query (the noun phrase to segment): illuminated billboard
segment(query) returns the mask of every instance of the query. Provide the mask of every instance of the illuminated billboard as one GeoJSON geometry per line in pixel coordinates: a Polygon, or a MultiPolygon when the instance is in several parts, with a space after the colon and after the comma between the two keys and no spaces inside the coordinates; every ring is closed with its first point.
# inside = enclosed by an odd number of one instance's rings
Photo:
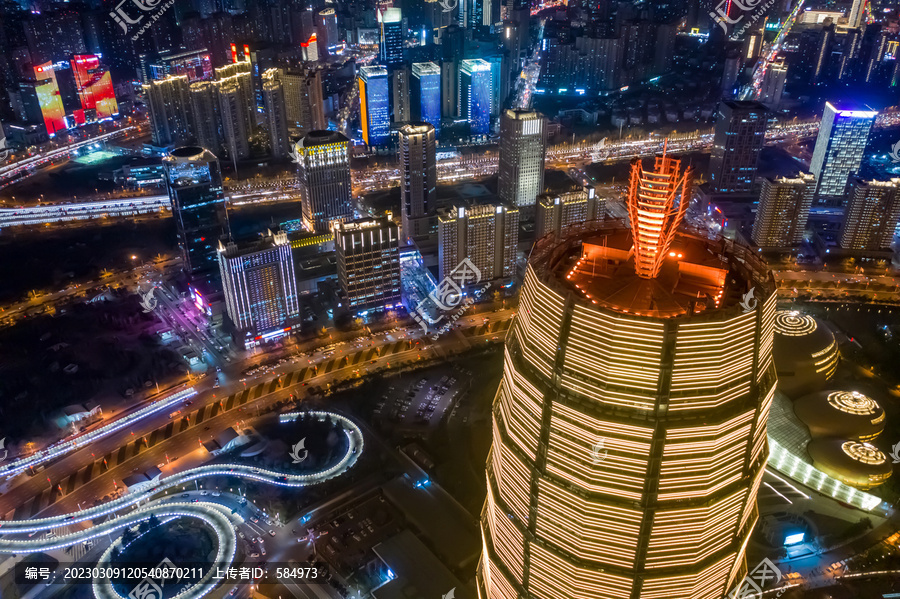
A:
{"type": "Polygon", "coordinates": [[[78,95],[84,110],[96,110],[96,119],[103,119],[118,115],[118,108],[109,71],[102,69],[99,62],[99,57],[95,55],[75,55],[72,64],[78,95]]]}
{"type": "Polygon", "coordinates": [[[35,75],[35,89],[48,135],[53,136],[58,132],[66,129],[65,114],[54,69],[50,61],[34,67],[35,75]]]}

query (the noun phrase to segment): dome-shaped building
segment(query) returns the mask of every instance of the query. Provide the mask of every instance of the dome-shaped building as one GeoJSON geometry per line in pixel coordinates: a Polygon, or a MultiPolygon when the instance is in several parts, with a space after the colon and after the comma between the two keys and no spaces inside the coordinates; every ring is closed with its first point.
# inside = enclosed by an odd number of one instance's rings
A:
{"type": "Polygon", "coordinates": [[[815,468],[830,476],[847,484],[862,490],[873,488],[883,483],[891,476],[892,470],[891,461],[883,452],[869,443],[833,438],[815,439],[808,444],[807,450],[815,468]]]}
{"type": "Polygon", "coordinates": [[[823,391],[804,396],[793,404],[794,413],[808,428],[813,438],[830,437],[860,441],[871,441],[880,435],[885,425],[885,412],[874,399],[854,391],[823,391]]]}
{"type": "Polygon", "coordinates": [[[822,389],[835,373],[839,357],[839,351],[834,335],[828,327],[816,318],[793,310],[778,310],[775,317],[773,355],[778,377],[778,389],[793,399],[822,389]]]}

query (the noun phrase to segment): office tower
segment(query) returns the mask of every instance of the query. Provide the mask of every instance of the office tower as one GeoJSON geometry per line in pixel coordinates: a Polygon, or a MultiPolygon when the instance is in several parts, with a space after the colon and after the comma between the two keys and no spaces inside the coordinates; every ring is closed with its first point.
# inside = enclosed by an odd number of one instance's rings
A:
{"type": "MultiPolygon", "coordinates": [[[[37,10],[25,14],[24,18],[15,21],[21,28],[17,35],[24,33],[24,40],[27,44],[32,61],[36,64],[68,60],[74,55],[82,55],[87,53],[79,11],[73,9],[41,11],[39,6],[33,5],[37,10]]],[[[12,18],[8,16],[7,26],[12,25],[12,18]]]]}
{"type": "Polygon", "coordinates": [[[400,8],[389,7],[384,9],[379,14],[381,25],[380,54],[382,63],[390,67],[396,66],[402,64],[404,60],[404,39],[402,21],[402,14],[400,8]]]}
{"type": "Polygon", "coordinates": [[[854,179],[845,211],[844,220],[839,243],[841,248],[847,250],[877,251],[890,250],[900,215],[900,178],[894,178],[888,181],[854,179]]]}
{"type": "Polygon", "coordinates": [[[520,207],[534,205],[536,197],[543,192],[543,185],[547,134],[546,119],[539,113],[529,110],[507,110],[502,113],[500,124],[499,173],[498,194],[502,201],[520,207]]]}
{"type": "Polygon", "coordinates": [[[600,219],[603,215],[605,210],[605,199],[597,195],[594,187],[588,186],[582,190],[566,192],[559,194],[543,194],[538,197],[536,203],[535,236],[537,240],[551,233],[557,237],[564,236],[567,228],[600,219]]]}
{"type": "Polygon", "coordinates": [[[435,62],[412,63],[412,76],[410,86],[411,95],[410,108],[411,120],[422,121],[431,124],[434,128],[435,137],[439,139],[440,133],[441,105],[441,69],[435,62]]]}
{"type": "Polygon", "coordinates": [[[389,103],[388,76],[387,69],[382,66],[365,66],[360,68],[358,77],[360,104],[360,111],[363,139],[366,144],[371,147],[384,145],[390,140],[389,117],[389,103]]]}
{"type": "Polygon", "coordinates": [[[318,11],[316,20],[317,42],[328,55],[334,55],[343,47],[343,41],[339,33],[338,20],[336,12],[334,8],[325,8],[318,11]]]}
{"type": "Polygon", "coordinates": [[[324,102],[322,82],[322,72],[318,69],[285,69],[280,76],[283,85],[287,117],[289,129],[295,134],[304,134],[314,130],[323,130],[327,128],[327,124],[324,112],[324,102]]]}
{"type": "Polygon", "coordinates": [[[838,81],[848,81],[859,71],[860,53],[860,46],[862,42],[862,32],[860,29],[852,28],[846,31],[843,37],[842,43],[841,56],[838,68],[837,77],[838,81]]]}
{"type": "Polygon", "coordinates": [[[201,147],[208,148],[215,153],[219,151],[222,145],[222,139],[220,129],[219,105],[217,88],[214,82],[208,81],[197,81],[190,84],[191,130],[196,141],[201,147]]]}
{"type": "Polygon", "coordinates": [[[294,157],[298,164],[298,175],[304,224],[310,231],[323,232],[331,231],[330,223],[334,220],[345,220],[352,215],[350,166],[349,162],[349,140],[343,135],[337,132],[318,129],[307,134],[295,144],[294,157]]]}
{"type": "Polygon", "coordinates": [[[746,193],[750,191],[756,174],[759,155],[764,143],[769,111],[761,103],[753,101],[724,101],[719,104],[709,170],[710,189],[717,192],[746,193]]]}
{"type": "Polygon", "coordinates": [[[781,103],[787,75],[787,66],[782,58],[778,58],[777,60],[770,62],[764,75],[760,91],[760,102],[777,108],[781,103]]]}
{"type": "Polygon", "coordinates": [[[90,120],[110,118],[119,114],[110,73],[99,65],[99,57],[95,55],[75,55],[71,63],[80,101],[83,111],[94,111],[90,120]]]}
{"type": "Polygon", "coordinates": [[[399,247],[399,232],[396,224],[384,217],[360,219],[337,224],[334,230],[339,282],[349,311],[355,314],[401,307],[401,289],[399,247]]]}
{"type": "Polygon", "coordinates": [[[844,106],[838,107],[827,101],[818,133],[810,166],[810,172],[815,175],[817,183],[816,194],[816,202],[827,205],[841,205],[845,196],[849,176],[859,169],[871,129],[878,114],[874,111],[859,110],[857,106],[844,106]]]}
{"type": "Polygon", "coordinates": [[[510,279],[516,275],[516,257],[518,241],[519,217],[518,208],[499,205],[479,205],[468,207],[453,207],[438,211],[439,278],[443,279],[467,257],[481,273],[480,280],[510,279]]]}
{"type": "Polygon", "coordinates": [[[244,346],[251,347],[263,340],[268,340],[283,333],[292,320],[299,316],[299,297],[290,242],[285,231],[268,231],[266,236],[250,244],[237,245],[234,241],[218,242],[218,263],[225,297],[227,313],[233,324],[245,337],[244,346]]]}
{"type": "Polygon", "coordinates": [[[767,178],[763,180],[758,207],[751,235],[754,242],[761,248],[790,248],[802,243],[815,189],[815,178],[812,174],[801,173],[795,178],[767,178]]]}
{"type": "Polygon", "coordinates": [[[410,80],[410,70],[404,66],[400,66],[393,69],[390,74],[391,92],[391,122],[397,124],[407,123],[411,121],[410,80]]]}
{"type": "Polygon", "coordinates": [[[190,105],[189,84],[186,76],[171,76],[162,80],[152,81],[142,86],[148,104],[151,127],[151,135],[152,141],[155,146],[163,147],[185,141],[190,133],[190,105]]]}
{"type": "MultiPolygon", "coordinates": [[[[517,317],[507,336],[505,369],[493,405],[493,440],[486,470],[487,494],[481,522],[484,549],[477,574],[480,596],[486,599],[518,597],[657,599],[721,599],[746,574],[745,550],[758,515],[755,501],[767,461],[766,424],[777,381],[771,354],[776,295],[774,284],[764,264],[747,248],[674,231],[680,219],[666,221],[660,236],[672,242],[658,246],[659,276],[646,277],[634,263],[641,243],[616,221],[600,221],[571,232],[562,240],[549,236],[537,242],[528,261],[517,317]],[[753,288],[757,304],[747,313],[740,304],[741,297],[753,288]]],[[[629,212],[642,210],[640,195],[631,192],[629,212]]],[[[663,158],[657,170],[674,168],[663,158]]]]}
{"type": "Polygon", "coordinates": [[[724,65],[723,74],[720,87],[720,90],[725,98],[729,98],[733,96],[736,81],[743,64],[740,53],[736,51],[731,51],[726,56],[724,65]]]}
{"type": "Polygon", "coordinates": [[[668,157],[665,145],[663,153],[655,158],[653,170],[645,170],[641,158],[632,159],[628,195],[628,209],[634,244],[635,273],[641,278],[655,278],[659,273],[677,228],[690,202],[693,172],[691,166],[681,172],[681,160],[668,157]]]}
{"type": "Polygon", "coordinates": [[[191,277],[207,275],[217,271],[217,249],[219,239],[230,235],[219,162],[213,153],[206,149],[195,146],[175,148],[163,161],[166,172],[166,184],[176,224],[178,242],[182,257],[182,269],[191,277]]]}
{"type": "Polygon", "coordinates": [[[431,231],[430,214],[435,208],[437,175],[436,166],[436,137],[434,127],[428,123],[419,122],[405,125],[399,129],[399,154],[401,170],[401,219],[402,234],[405,239],[425,239],[431,231]]]}
{"type": "Polygon", "coordinates": [[[443,29],[441,39],[441,56],[442,116],[452,118],[460,115],[459,94],[460,67],[465,51],[465,30],[454,24],[443,29]]]}
{"type": "Polygon", "coordinates": [[[490,117],[492,109],[492,82],[491,67],[489,63],[482,59],[471,59],[461,61],[459,72],[459,105],[460,115],[467,119],[470,125],[470,135],[486,135],[490,133],[490,117]]]}
{"type": "Polygon", "coordinates": [[[47,134],[52,137],[58,132],[66,129],[65,112],[60,95],[59,87],[53,64],[48,62],[43,64],[34,66],[35,83],[34,88],[43,118],[47,134]]]}
{"type": "Polygon", "coordinates": [[[316,33],[312,33],[306,41],[301,42],[301,56],[304,61],[308,63],[314,63],[319,60],[318,39],[316,33]]]}
{"type": "Polygon", "coordinates": [[[266,113],[266,123],[269,136],[270,151],[273,157],[285,157],[290,153],[291,145],[289,137],[283,86],[279,76],[279,69],[269,69],[263,73],[263,94],[266,113]]]}
{"type": "Polygon", "coordinates": [[[853,0],[847,24],[849,28],[861,28],[864,16],[864,9],[866,4],[866,0],[853,0]]]}
{"type": "Polygon", "coordinates": [[[821,28],[816,44],[816,48],[812,66],[810,83],[815,85],[821,82],[825,77],[832,52],[831,47],[834,41],[835,33],[835,24],[830,24],[821,28]]]}

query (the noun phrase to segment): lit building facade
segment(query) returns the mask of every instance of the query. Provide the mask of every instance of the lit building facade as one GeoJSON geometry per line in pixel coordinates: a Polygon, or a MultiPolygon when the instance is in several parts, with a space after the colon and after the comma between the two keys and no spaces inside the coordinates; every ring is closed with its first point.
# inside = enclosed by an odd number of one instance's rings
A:
{"type": "Polygon", "coordinates": [[[355,314],[401,307],[401,291],[399,245],[399,231],[397,225],[386,218],[369,218],[340,223],[334,227],[335,248],[338,264],[338,278],[349,310],[355,314]]]}
{"type": "Polygon", "coordinates": [[[95,55],[75,55],[71,63],[82,108],[86,111],[92,111],[95,119],[111,118],[119,113],[112,82],[110,72],[100,66],[99,57],[95,55]]]}
{"type": "Polygon", "coordinates": [[[499,175],[498,192],[501,201],[520,207],[533,206],[538,195],[543,192],[543,185],[547,136],[546,119],[538,112],[527,110],[508,110],[501,113],[500,124],[499,175]]]}
{"type": "Polygon", "coordinates": [[[43,64],[34,66],[35,84],[35,90],[48,136],[53,137],[58,132],[66,129],[65,115],[55,71],[52,62],[47,62],[43,64]]]}
{"type": "Polygon", "coordinates": [[[567,228],[601,218],[604,213],[605,199],[597,195],[595,188],[588,186],[582,190],[567,192],[559,194],[543,194],[538,196],[536,204],[536,221],[535,230],[537,239],[549,234],[560,237],[567,228]]]}
{"type": "Polygon", "coordinates": [[[871,251],[890,250],[900,215],[900,178],[894,178],[888,181],[854,179],[845,209],[843,226],[838,245],[845,250],[871,251]]]}
{"type": "Polygon", "coordinates": [[[147,102],[151,128],[151,138],[154,145],[162,147],[186,141],[191,129],[191,107],[190,84],[187,75],[178,75],[159,80],[154,80],[142,86],[147,102]]]}
{"type": "Polygon", "coordinates": [[[413,120],[429,123],[434,127],[436,137],[440,137],[441,101],[441,69],[435,62],[412,63],[411,96],[411,115],[413,120]]]}
{"type": "Polygon", "coordinates": [[[272,156],[279,157],[285,157],[290,153],[291,145],[288,132],[288,126],[284,93],[284,89],[278,69],[269,69],[263,73],[263,94],[270,149],[272,156]]]}
{"type": "Polygon", "coordinates": [[[467,257],[481,273],[480,280],[511,279],[515,276],[519,226],[519,208],[502,205],[477,205],[469,207],[454,207],[438,211],[438,254],[439,278],[443,279],[457,267],[467,257]]]}
{"type": "Polygon", "coordinates": [[[816,194],[816,202],[827,205],[842,205],[845,198],[849,176],[859,170],[870,132],[878,113],[874,111],[839,108],[828,101],[825,107],[810,165],[810,171],[816,178],[817,183],[816,194]]]}
{"type": "Polygon", "coordinates": [[[758,516],[755,502],[767,459],[766,420],[777,382],[771,355],[776,290],[764,264],[746,248],[683,234],[672,235],[656,277],[649,278],[637,272],[633,236],[616,221],[600,221],[569,232],[562,241],[550,236],[537,242],[528,263],[519,309],[507,337],[503,376],[493,404],[493,441],[487,464],[487,497],[482,514],[483,554],[478,570],[479,595],[485,599],[545,598],[550,599],[721,599],[746,573],[745,550],[758,516]],[[747,313],[738,301],[752,287],[759,302],[747,313]]]}
{"type": "Polygon", "coordinates": [[[380,47],[381,61],[386,65],[391,67],[403,64],[403,43],[404,41],[402,19],[402,12],[400,8],[392,7],[384,8],[379,14],[381,22],[381,34],[380,47]]]}
{"type": "Polygon", "coordinates": [[[176,225],[178,242],[182,257],[182,267],[185,273],[193,277],[200,277],[216,273],[218,269],[217,251],[219,239],[230,235],[219,162],[213,153],[201,147],[189,146],[175,149],[162,160],[166,171],[166,184],[176,225]]]}
{"type": "Polygon", "coordinates": [[[492,76],[490,63],[480,58],[474,59],[462,60],[459,69],[459,114],[469,122],[471,135],[486,135],[490,133],[490,117],[492,110],[492,76]]]}
{"type": "Polygon", "coordinates": [[[310,69],[287,69],[281,70],[279,77],[284,87],[285,106],[289,129],[294,133],[303,134],[313,130],[323,130],[327,128],[327,124],[324,112],[324,101],[321,70],[314,68],[310,69]]]}
{"type": "Polygon", "coordinates": [[[379,146],[388,142],[390,138],[389,85],[387,68],[381,66],[364,66],[359,69],[358,79],[363,140],[369,146],[379,146]]]}
{"type": "Polygon", "coordinates": [[[417,239],[426,238],[431,232],[431,213],[435,210],[437,177],[436,164],[436,130],[428,123],[408,123],[399,129],[399,154],[401,170],[400,188],[401,192],[401,221],[402,235],[408,239],[417,239]]]}
{"type": "Polygon", "coordinates": [[[744,193],[750,192],[757,170],[758,157],[764,142],[769,112],[767,108],[759,102],[749,101],[724,101],[719,104],[709,171],[710,188],[715,192],[744,193]]]}
{"type": "Polygon", "coordinates": [[[343,135],[337,132],[322,130],[310,132],[295,144],[293,155],[298,164],[299,187],[301,195],[303,222],[310,231],[326,232],[331,230],[331,222],[335,220],[345,220],[352,215],[351,198],[351,183],[349,159],[349,140],[343,135]]]}
{"type": "Polygon", "coordinates": [[[300,315],[299,299],[290,242],[285,231],[268,231],[267,236],[254,243],[240,246],[232,241],[225,243],[219,242],[218,259],[228,316],[235,327],[243,333],[245,346],[253,346],[264,340],[271,340],[281,336],[290,330],[291,322],[300,315]]]}
{"type": "Polygon", "coordinates": [[[764,179],[762,183],[758,207],[751,235],[755,244],[762,248],[790,248],[798,245],[802,242],[812,204],[815,187],[815,176],[801,172],[796,178],[781,177],[764,179]]]}

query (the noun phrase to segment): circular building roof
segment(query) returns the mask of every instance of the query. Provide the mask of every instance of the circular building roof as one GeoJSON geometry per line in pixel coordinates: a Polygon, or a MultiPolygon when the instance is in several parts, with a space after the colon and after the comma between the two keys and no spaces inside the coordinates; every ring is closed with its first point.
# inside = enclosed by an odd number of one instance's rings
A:
{"type": "Polygon", "coordinates": [[[831,330],[816,318],[793,310],[778,310],[775,315],[773,356],[778,376],[778,388],[792,399],[822,389],[835,372],[839,356],[838,346],[831,330]]]}
{"type": "Polygon", "coordinates": [[[821,438],[810,441],[807,449],[815,467],[828,475],[854,487],[865,490],[881,484],[891,476],[892,470],[891,461],[882,451],[868,443],[850,440],[830,438],[821,438]]]}
{"type": "Polygon", "coordinates": [[[885,423],[885,412],[875,400],[855,391],[825,391],[807,395],[796,401],[793,406],[795,415],[808,427],[813,438],[824,437],[836,437],[860,441],[869,441],[875,438],[883,431],[885,423]]]}

